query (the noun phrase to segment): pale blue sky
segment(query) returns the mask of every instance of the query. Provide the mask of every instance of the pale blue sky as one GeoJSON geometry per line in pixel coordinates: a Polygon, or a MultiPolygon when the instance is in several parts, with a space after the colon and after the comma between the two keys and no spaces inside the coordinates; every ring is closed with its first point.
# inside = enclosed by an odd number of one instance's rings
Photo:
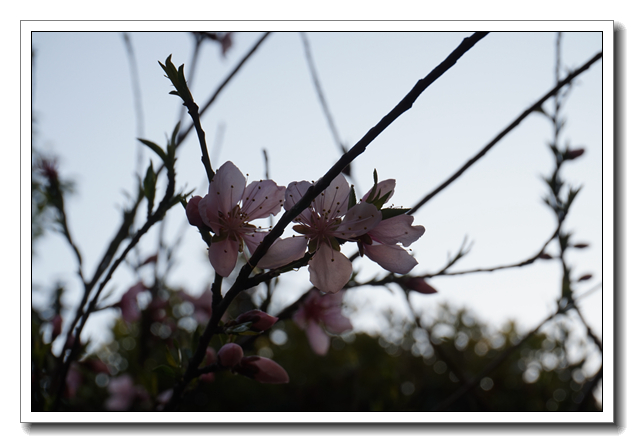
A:
{"type": "MultiPolygon", "coordinates": [[[[76,181],[77,193],[67,201],[69,223],[90,276],[122,218],[120,208],[128,204],[123,192],[133,190],[138,142],[129,66],[121,33],[33,33],[32,45],[36,52],[34,75],[34,107],[41,150],[59,154],[61,175],[76,181]]],[[[554,84],[554,32],[489,34],[419,98],[412,108],[381,134],[353,164],[354,183],[360,196],[372,185],[372,172],[376,167],[380,179],[395,178],[398,184],[391,202],[408,208],[442,182],[554,84]]],[[[412,248],[419,264],[411,274],[422,274],[443,268],[449,253],[456,253],[466,235],[474,244],[471,252],[453,270],[495,266],[520,261],[534,254],[554,231],[555,219],[541,200],[547,189],[539,177],[552,172],[553,160],[546,143],[552,139],[552,128],[544,117],[534,114],[527,119],[458,180],[415,214],[416,222],[428,230],[412,248]]],[[[262,147],[268,150],[272,180],[283,186],[294,180],[317,180],[339,156],[328,128],[311,81],[299,33],[274,33],[267,40],[201,119],[211,148],[221,124],[225,128],[221,150],[210,152],[214,169],[229,159],[253,179],[263,178],[262,147]]],[[[423,77],[450,53],[469,33],[309,33],[309,38],[322,85],[343,142],[353,145],[423,77]]],[[[566,225],[576,241],[589,243],[591,248],[569,252],[574,277],[592,272],[594,279],[578,285],[578,294],[602,281],[602,61],[580,77],[563,110],[568,122],[562,140],[587,148],[584,156],[564,167],[563,176],[574,185],[584,184],[566,225]]],[[[560,269],[555,261],[538,263],[527,268],[456,277],[437,277],[429,282],[438,289],[438,295],[418,297],[416,305],[429,316],[440,302],[472,308],[478,317],[497,326],[512,317],[527,331],[552,312],[559,288],[560,269]]],[[[159,65],[170,53],[176,66],[184,63],[188,77],[193,38],[185,33],[131,33],[141,80],[144,138],[163,144],[175,123],[181,107],[159,65]]],[[[184,211],[174,208],[166,220],[167,239],[184,232],[170,282],[197,295],[211,282],[211,269],[197,231],[185,223],[184,211]]],[[[261,33],[238,33],[226,58],[221,57],[218,45],[204,44],[191,89],[196,101],[202,105],[261,33]]],[[[50,234],[38,244],[38,257],[33,260],[33,283],[48,285],[60,278],[69,285],[67,303],[78,300],[80,284],[74,276],[75,260],[59,235],[50,234]]],[[[192,133],[178,151],[177,188],[206,193],[199,147],[192,133]]],[[[602,49],[602,33],[565,33],[563,39],[563,66],[573,70],[602,49]]],[[[398,291],[360,289],[347,293],[349,302],[368,308],[390,305],[402,313],[402,299],[398,291]]],[[[306,269],[285,276],[272,309],[279,309],[305,291],[309,284],[306,269]]],[[[602,294],[599,290],[579,304],[597,335],[602,336],[602,294]]],[[[124,266],[110,285],[115,301],[135,280],[124,266]]],[[[354,262],[362,280],[386,272],[366,259],[354,262]]],[[[353,318],[356,327],[371,330],[383,327],[380,319],[368,314],[353,318]]],[[[140,246],[145,256],[155,252],[157,227],[140,246]]],[[[143,149],[143,171],[149,158],[158,161],[148,149],[143,149]]],[[[108,321],[107,315],[95,315],[95,326],[108,321]]]]}

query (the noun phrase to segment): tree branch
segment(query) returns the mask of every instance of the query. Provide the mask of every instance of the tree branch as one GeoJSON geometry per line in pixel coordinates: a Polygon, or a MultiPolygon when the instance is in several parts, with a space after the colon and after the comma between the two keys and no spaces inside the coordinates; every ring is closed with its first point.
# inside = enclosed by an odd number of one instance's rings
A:
{"type": "Polygon", "coordinates": [[[472,36],[465,38],[457,48],[441,63],[423,79],[418,81],[411,91],[375,126],[368,131],[365,136],[340,158],[330,170],[305,192],[303,197],[290,209],[283,214],[281,218],[271,231],[263,240],[250,259],[241,269],[235,282],[226,294],[216,310],[212,311],[212,316],[200,339],[196,350],[189,362],[183,378],[175,385],[172,397],[166,406],[165,411],[173,410],[177,405],[186,386],[195,376],[198,367],[204,358],[207,346],[213,335],[217,325],[222,316],[235,297],[243,290],[252,271],[276,239],[282,235],[285,227],[293,221],[303,210],[307,208],[316,197],[327,188],[332,181],[357,157],[362,154],[370,143],[401,115],[411,108],[413,104],[423,91],[447,71],[467,52],[478,42],[488,34],[485,32],[476,32],[472,36]]]}
{"type": "Polygon", "coordinates": [[[541,108],[543,103],[558,92],[562,88],[572,82],[572,80],[585,71],[597,61],[602,58],[602,52],[599,52],[582,66],[569,75],[541,98],[523,112],[488,144],[472,158],[465,163],[460,169],[444,182],[426,196],[408,211],[408,214],[412,214],[458,178],[477,161],[481,158],[505,136],[521,123],[527,117],[533,112],[541,108]]]}

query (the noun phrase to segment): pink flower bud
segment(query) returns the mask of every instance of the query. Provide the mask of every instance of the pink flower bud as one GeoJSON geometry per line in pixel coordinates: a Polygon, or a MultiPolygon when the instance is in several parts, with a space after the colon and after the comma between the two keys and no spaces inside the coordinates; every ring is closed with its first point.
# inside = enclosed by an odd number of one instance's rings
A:
{"type": "Polygon", "coordinates": [[[146,286],[141,282],[139,282],[133,286],[123,295],[121,300],[119,303],[123,319],[128,323],[132,323],[137,321],[141,318],[141,314],[137,299],[138,294],[147,290],[146,286]]]}
{"type": "Polygon", "coordinates": [[[186,208],[186,213],[188,220],[191,225],[199,227],[203,227],[204,223],[200,215],[198,207],[198,203],[202,200],[202,196],[194,196],[188,201],[186,208]]]}
{"type": "Polygon", "coordinates": [[[238,345],[234,343],[228,343],[221,348],[218,353],[218,360],[220,364],[225,367],[231,368],[239,364],[243,356],[243,352],[242,348],[238,345]]]}
{"type": "Polygon", "coordinates": [[[208,373],[202,374],[199,376],[199,380],[202,382],[206,383],[210,383],[214,381],[215,379],[215,374],[212,372],[208,373]]]}
{"type": "Polygon", "coordinates": [[[251,356],[242,358],[240,365],[234,368],[235,371],[241,374],[249,377],[261,383],[280,384],[289,382],[289,377],[286,371],[278,364],[270,359],[258,356],[251,356]]]}
{"type": "Polygon", "coordinates": [[[248,322],[252,322],[250,329],[260,332],[268,329],[277,322],[278,318],[270,315],[260,310],[255,309],[239,315],[236,319],[237,324],[248,322]]]}
{"type": "Polygon", "coordinates": [[[437,290],[427,283],[424,278],[418,277],[413,277],[411,278],[404,278],[398,281],[402,287],[424,294],[430,294],[437,293],[437,290]]]}
{"type": "Polygon", "coordinates": [[[578,282],[588,280],[592,278],[592,274],[586,274],[578,278],[578,282]]]}

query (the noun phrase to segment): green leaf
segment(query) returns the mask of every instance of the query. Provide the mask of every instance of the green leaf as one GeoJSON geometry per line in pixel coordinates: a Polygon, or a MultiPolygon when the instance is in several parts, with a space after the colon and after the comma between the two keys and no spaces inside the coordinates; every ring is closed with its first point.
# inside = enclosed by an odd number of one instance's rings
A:
{"type": "Polygon", "coordinates": [[[240,334],[245,332],[249,330],[253,322],[247,322],[243,323],[232,326],[225,329],[225,333],[230,334],[240,334]]]}
{"type": "Polygon", "coordinates": [[[143,183],[143,190],[144,194],[148,201],[148,213],[151,213],[153,207],[156,190],[156,175],[154,172],[152,162],[150,161],[143,183]]]}
{"type": "Polygon", "coordinates": [[[400,215],[407,213],[410,209],[408,208],[383,208],[385,209],[381,209],[382,219],[383,220],[384,220],[400,215]]]}
{"type": "Polygon", "coordinates": [[[167,349],[166,358],[167,362],[171,367],[178,368],[180,367],[177,361],[178,356],[177,358],[176,351],[173,349],[168,349],[170,348],[167,349]]]}
{"type": "Polygon", "coordinates": [[[172,133],[171,140],[171,145],[176,145],[176,138],[179,132],[180,126],[180,120],[176,125],[172,133]]]}
{"type": "Polygon", "coordinates": [[[353,184],[350,188],[350,191],[348,201],[348,210],[352,208],[352,207],[356,205],[356,194],[354,189],[354,185],[353,184]]]}
{"type": "Polygon", "coordinates": [[[156,144],[150,141],[138,138],[139,141],[150,148],[151,149],[165,162],[167,157],[163,149],[156,144]]]}
{"type": "Polygon", "coordinates": [[[376,199],[376,200],[370,203],[374,204],[377,209],[381,210],[383,206],[388,199],[392,193],[392,191],[389,191],[388,193],[382,196],[379,194],[376,199]]]}

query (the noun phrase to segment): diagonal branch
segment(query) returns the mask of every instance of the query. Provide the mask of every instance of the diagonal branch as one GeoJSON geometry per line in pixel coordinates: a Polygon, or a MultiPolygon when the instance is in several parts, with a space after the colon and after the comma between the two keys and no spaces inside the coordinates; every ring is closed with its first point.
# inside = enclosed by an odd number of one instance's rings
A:
{"type": "Polygon", "coordinates": [[[528,108],[501,132],[488,144],[472,158],[465,163],[460,169],[444,182],[426,196],[408,211],[408,214],[412,214],[458,178],[477,161],[481,158],[505,136],[521,123],[527,117],[533,112],[539,110],[544,102],[556,94],[562,88],[572,82],[572,80],[585,71],[597,61],[602,58],[602,52],[599,52],[581,67],[574,71],[541,98],[528,108]]]}

